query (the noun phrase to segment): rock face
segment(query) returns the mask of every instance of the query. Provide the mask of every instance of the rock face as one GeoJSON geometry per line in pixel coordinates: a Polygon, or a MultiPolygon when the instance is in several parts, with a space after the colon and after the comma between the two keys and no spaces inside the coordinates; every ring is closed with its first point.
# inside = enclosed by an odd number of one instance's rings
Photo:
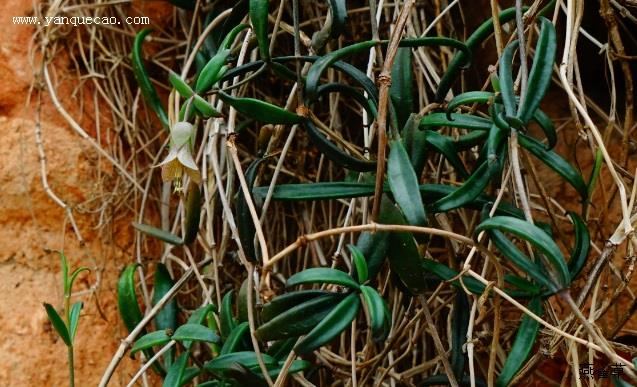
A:
{"type": "MultiPolygon", "coordinates": [[[[103,165],[102,175],[109,175],[110,166],[99,164],[94,150],[72,130],[56,111],[47,94],[43,93],[38,123],[37,114],[38,98],[37,89],[32,89],[34,70],[29,53],[34,27],[11,24],[11,17],[32,15],[32,2],[28,0],[14,0],[0,2],[0,14],[5,16],[0,34],[0,196],[0,324],[3,328],[3,337],[0,343],[0,384],[8,386],[68,386],[68,370],[66,360],[66,347],[53,330],[41,304],[46,301],[61,309],[62,295],[59,256],[46,250],[64,249],[72,267],[87,266],[93,271],[76,281],[75,290],[80,293],[73,301],[80,300],[84,302],[76,343],[76,386],[96,385],[126,331],[118,321],[115,286],[119,271],[131,260],[132,238],[127,222],[97,229],[99,214],[91,200],[98,196],[96,165],[103,165]],[[64,210],[47,195],[42,185],[40,158],[36,144],[36,127],[41,129],[48,182],[53,192],[72,208],[80,232],[86,243],[80,246],[64,210]]],[[[72,94],[73,85],[63,84],[58,91],[61,101],[89,132],[95,132],[90,98],[84,98],[86,103],[81,114],[76,109],[78,97],[72,94]]],[[[123,385],[134,371],[132,363],[126,357],[110,385],[123,385]]],[[[51,67],[64,71],[64,59],[62,54],[51,67]]]]}

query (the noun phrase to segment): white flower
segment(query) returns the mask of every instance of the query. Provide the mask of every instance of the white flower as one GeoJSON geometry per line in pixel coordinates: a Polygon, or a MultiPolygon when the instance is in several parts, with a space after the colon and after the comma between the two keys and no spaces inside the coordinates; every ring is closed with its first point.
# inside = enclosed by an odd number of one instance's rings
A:
{"type": "Polygon", "coordinates": [[[201,177],[191,152],[190,140],[194,133],[194,129],[193,125],[187,122],[178,122],[172,127],[170,135],[171,137],[171,147],[168,156],[159,165],[162,169],[161,173],[163,181],[173,181],[179,189],[181,186],[181,179],[185,173],[198,185],[201,181],[201,177]]]}

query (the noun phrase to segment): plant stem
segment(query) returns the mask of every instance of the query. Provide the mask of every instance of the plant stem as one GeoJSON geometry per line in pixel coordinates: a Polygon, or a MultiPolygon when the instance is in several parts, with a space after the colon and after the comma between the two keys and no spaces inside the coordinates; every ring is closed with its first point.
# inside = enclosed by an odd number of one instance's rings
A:
{"type": "Polygon", "coordinates": [[[74,379],[74,349],[73,345],[69,346],[68,347],[68,356],[69,376],[69,385],[70,387],[74,387],[75,384],[74,379]]]}

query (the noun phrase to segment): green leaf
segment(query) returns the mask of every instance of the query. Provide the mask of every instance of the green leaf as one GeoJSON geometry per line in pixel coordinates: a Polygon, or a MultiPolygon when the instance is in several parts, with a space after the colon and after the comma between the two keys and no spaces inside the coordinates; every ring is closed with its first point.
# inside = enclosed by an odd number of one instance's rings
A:
{"type": "Polygon", "coordinates": [[[601,150],[597,148],[595,155],[595,159],[593,169],[591,173],[589,181],[587,185],[587,196],[589,199],[592,195],[594,189],[599,177],[603,163],[603,154],[601,150]]]}
{"type": "Polygon", "coordinates": [[[458,151],[455,147],[453,140],[434,131],[430,130],[423,130],[428,147],[433,147],[439,153],[443,155],[454,168],[461,177],[467,178],[469,175],[462,161],[457,155],[458,151]]]}
{"type": "Polygon", "coordinates": [[[143,350],[149,349],[155,346],[163,346],[168,343],[172,338],[167,334],[166,330],[158,330],[147,334],[136,340],[131,350],[130,355],[132,356],[136,353],[143,350]]]}
{"type": "Polygon", "coordinates": [[[557,42],[555,28],[549,20],[543,17],[539,17],[541,26],[539,38],[536,46],[533,64],[529,74],[528,83],[523,105],[520,108],[517,116],[522,122],[527,123],[535,113],[550,84],[555,59],[557,42]]]}
{"type": "MultiPolygon", "coordinates": [[[[170,291],[174,284],[174,283],[165,265],[161,263],[157,263],[154,278],[154,288],[152,300],[152,304],[155,305],[170,291]]],[[[177,322],[177,313],[178,313],[176,300],[173,299],[166,303],[163,307],[154,318],[156,329],[175,329],[177,322]]]]}
{"type": "MultiPolygon", "coordinates": [[[[549,262],[550,262],[557,277],[558,284],[562,287],[567,287],[570,283],[570,274],[563,256],[559,248],[552,238],[538,227],[527,221],[516,218],[504,216],[496,216],[485,220],[476,228],[476,233],[485,230],[495,230],[508,232],[530,243],[545,255],[549,262]]],[[[543,275],[538,273],[540,277],[543,275]]]]}
{"type": "Polygon", "coordinates": [[[199,95],[194,95],[193,98],[192,103],[199,113],[205,118],[216,117],[220,117],[222,114],[215,109],[211,104],[199,95]]]}
{"type": "Polygon", "coordinates": [[[71,293],[71,281],[69,281],[69,271],[68,262],[66,257],[63,251],[58,251],[59,257],[60,255],[61,264],[61,268],[63,283],[63,295],[70,295],[71,293]]]}
{"type": "Polygon", "coordinates": [[[249,289],[248,284],[248,277],[243,281],[239,290],[237,303],[238,315],[238,321],[243,322],[248,321],[248,292],[252,292],[254,289],[249,289]]]}
{"type": "Polygon", "coordinates": [[[303,118],[291,112],[266,102],[257,99],[249,98],[237,98],[220,91],[218,94],[223,101],[234,108],[240,113],[257,121],[269,124],[297,124],[301,122],[303,118]]]}
{"type": "Polygon", "coordinates": [[[169,368],[165,378],[163,382],[163,387],[181,387],[184,378],[188,360],[189,359],[190,351],[188,350],[179,355],[172,364],[169,368]]]}
{"type": "MultiPolygon", "coordinates": [[[[427,258],[423,258],[421,264],[424,269],[435,275],[442,280],[447,281],[451,281],[451,284],[459,288],[462,288],[462,286],[457,278],[459,272],[443,264],[427,258]]],[[[484,285],[472,277],[466,277],[462,276],[462,281],[465,287],[470,291],[475,294],[481,295],[485,289],[484,285]]]]}
{"type": "MultiPolygon", "coordinates": [[[[222,373],[234,363],[238,363],[248,368],[260,365],[259,364],[255,353],[250,351],[244,351],[240,352],[236,352],[223,355],[209,361],[204,364],[204,369],[214,373],[222,373]]],[[[261,354],[261,355],[266,366],[273,366],[277,364],[277,360],[266,354],[261,354]]]]}
{"type": "Polygon", "coordinates": [[[360,300],[357,293],[352,293],[343,300],[318,324],[302,339],[298,343],[293,349],[297,354],[302,355],[309,353],[318,348],[326,344],[348,328],[352,320],[357,316],[360,305],[360,300]]]}
{"type": "Polygon", "coordinates": [[[369,49],[378,43],[375,41],[371,40],[357,43],[347,46],[329,53],[319,58],[310,68],[307,74],[305,87],[306,103],[307,103],[315,99],[320,79],[325,70],[336,62],[347,57],[369,49]]]}
{"type": "MultiPolygon", "coordinates": [[[[412,294],[421,294],[427,289],[426,280],[426,273],[421,266],[421,256],[412,233],[406,232],[390,232],[389,243],[390,247],[387,251],[392,272],[396,274],[412,294]]],[[[380,222],[385,224],[406,225],[405,218],[398,208],[391,203],[386,197],[383,197],[381,204],[380,214],[379,218],[380,222]]]]}
{"type": "Polygon", "coordinates": [[[629,383],[625,381],[619,377],[615,375],[613,375],[611,376],[611,380],[612,382],[614,387],[632,387],[632,384],[629,383]]]}
{"type": "MultiPolygon", "coordinates": [[[[522,367],[530,353],[536,340],[540,325],[539,323],[525,314],[519,327],[514,341],[501,372],[496,381],[496,387],[503,387],[508,386],[515,375],[522,367]]],[[[537,315],[542,315],[542,307],[540,298],[532,298],[528,308],[537,315]]]]}
{"type": "Polygon", "coordinates": [[[492,230],[488,233],[490,238],[498,250],[515,265],[521,269],[539,284],[547,288],[553,293],[560,289],[560,285],[555,283],[552,279],[548,277],[539,265],[534,262],[525,254],[517,248],[515,244],[510,241],[502,232],[496,230],[492,230]]]}
{"type": "Polygon", "coordinates": [[[325,23],[321,29],[313,34],[311,42],[313,48],[315,52],[321,52],[327,43],[328,41],[337,39],[342,34],[347,17],[346,0],[328,0],[327,2],[329,9],[329,16],[326,18],[325,23]]]}
{"type": "Polygon", "coordinates": [[[357,242],[356,246],[367,260],[368,278],[375,278],[385,260],[389,244],[389,233],[379,231],[374,233],[366,232],[361,233],[357,242]]]}
{"type": "MultiPolygon", "coordinates": [[[[458,51],[447,67],[446,71],[441,79],[435,95],[435,100],[440,101],[444,99],[458,75],[462,67],[466,64],[469,59],[465,51],[458,51]]],[[[474,53],[477,48],[481,47],[483,42],[494,33],[494,27],[493,18],[489,18],[478,27],[469,37],[464,43],[470,52],[474,53]]],[[[516,10],[513,6],[500,12],[498,18],[501,25],[515,19],[516,10]]],[[[523,7],[524,12],[529,7],[523,7]]]]}
{"type": "Polygon", "coordinates": [[[540,109],[536,109],[532,119],[539,125],[546,137],[548,141],[547,150],[553,149],[557,142],[557,136],[555,127],[551,119],[540,109]]]}
{"type": "Polygon", "coordinates": [[[83,272],[91,272],[89,271],[91,270],[86,267],[80,267],[73,271],[69,279],[68,280],[68,290],[65,294],[71,294],[71,290],[74,283],[78,276],[83,272]]]}
{"type": "Polygon", "coordinates": [[[130,333],[141,322],[143,315],[140,309],[135,291],[135,282],[134,278],[138,265],[139,264],[131,264],[125,268],[120,277],[118,283],[118,303],[120,315],[124,324],[130,333]]]}
{"type": "Polygon", "coordinates": [[[146,28],[139,31],[135,38],[132,51],[132,66],[134,75],[140,87],[142,95],[145,101],[155,112],[165,129],[169,129],[169,123],[167,114],[162,105],[156,90],[149,77],[143,62],[142,53],[142,49],[143,43],[147,35],[152,32],[152,29],[146,28]]]}
{"type": "Polygon", "coordinates": [[[202,341],[211,343],[215,343],[219,344],[221,341],[219,337],[210,329],[202,325],[198,324],[185,324],[178,327],[175,331],[171,338],[177,341],[202,341]]]}
{"type": "Polygon", "coordinates": [[[427,222],[425,211],[418,189],[418,179],[410,162],[409,157],[400,139],[397,139],[390,142],[390,151],[388,159],[387,172],[387,178],[390,189],[397,204],[398,204],[410,225],[419,226],[424,226],[427,222]],[[418,197],[414,198],[416,192],[418,197]]]}
{"type": "Polygon", "coordinates": [[[52,325],[60,337],[67,346],[68,347],[72,346],[72,342],[66,325],[55,309],[51,304],[44,303],[45,310],[52,325]]]}
{"type": "Polygon", "coordinates": [[[460,380],[462,377],[466,360],[466,356],[462,350],[463,346],[467,339],[466,337],[470,318],[470,306],[465,292],[461,290],[455,293],[451,331],[451,348],[450,361],[453,372],[457,380],[460,380]]]}
{"type": "Polygon", "coordinates": [[[517,106],[514,92],[512,63],[515,52],[519,45],[519,41],[515,40],[507,45],[503,53],[499,63],[499,77],[502,100],[505,108],[506,115],[510,117],[514,117],[517,111],[517,106]]]}
{"type": "Polygon", "coordinates": [[[198,184],[191,180],[189,184],[188,191],[184,205],[185,217],[185,228],[183,240],[185,244],[190,244],[196,239],[199,228],[201,208],[201,190],[198,184]]]}
{"type": "Polygon", "coordinates": [[[297,339],[293,337],[286,339],[277,341],[272,344],[268,350],[267,353],[271,356],[275,358],[279,361],[284,361],[292,350],[295,343],[297,339]]]}
{"type": "Polygon", "coordinates": [[[376,101],[370,97],[366,97],[356,88],[348,85],[334,82],[319,86],[317,93],[318,98],[330,93],[335,92],[342,94],[346,97],[354,99],[358,103],[365,109],[370,117],[377,117],[377,110],[376,101]]]}
{"type": "Polygon", "coordinates": [[[223,298],[220,311],[220,329],[222,338],[225,340],[235,328],[237,325],[237,323],[233,316],[232,308],[232,304],[233,290],[230,290],[223,298]]]}
{"type": "Polygon", "coordinates": [[[519,137],[519,141],[520,145],[529,151],[546,165],[566,180],[580,195],[582,199],[586,199],[588,194],[588,188],[581,175],[564,159],[554,151],[548,150],[538,141],[526,135],[520,134],[519,137]]]}
{"type": "Polygon", "coordinates": [[[491,128],[492,124],[491,120],[473,115],[465,114],[451,113],[449,114],[450,118],[447,117],[447,113],[432,113],[423,117],[420,122],[420,129],[431,127],[453,127],[474,130],[488,130],[491,128]]]}
{"type": "Polygon", "coordinates": [[[457,151],[462,151],[470,149],[478,145],[483,143],[488,136],[488,132],[482,131],[472,131],[467,134],[461,135],[457,138],[453,139],[454,146],[457,151]]]}
{"type": "Polygon", "coordinates": [[[249,11],[250,21],[252,25],[258,45],[261,57],[265,62],[270,61],[268,33],[268,18],[269,0],[249,0],[249,11]]]}
{"type": "Polygon", "coordinates": [[[323,134],[319,130],[309,118],[302,121],[307,131],[308,136],[312,142],[324,156],[336,164],[348,169],[359,172],[366,172],[376,170],[376,162],[357,158],[347,153],[332,142],[323,134]]]}
{"type": "Polygon", "coordinates": [[[309,332],[326,317],[342,298],[342,294],[333,293],[329,293],[324,295],[314,298],[294,306],[283,312],[275,316],[266,323],[260,326],[255,332],[256,336],[265,341],[277,340],[300,336],[309,332]]]}
{"type": "Polygon", "coordinates": [[[427,159],[426,138],[424,131],[419,130],[419,126],[422,116],[414,113],[414,114],[409,115],[407,120],[403,127],[401,135],[405,149],[409,155],[410,160],[415,172],[416,176],[420,176],[424,168],[427,159]]]}
{"type": "Polygon", "coordinates": [[[69,335],[71,343],[73,343],[77,332],[79,321],[80,313],[83,306],[83,302],[77,302],[72,305],[70,310],[69,319],[69,335]]]}
{"type": "Polygon", "coordinates": [[[369,314],[370,321],[372,332],[372,337],[375,342],[384,341],[389,333],[389,326],[388,321],[391,322],[391,317],[386,314],[387,307],[385,301],[375,289],[364,284],[361,288],[361,293],[369,314]]]}
{"type": "Polygon", "coordinates": [[[231,51],[229,47],[239,33],[249,25],[244,24],[239,24],[229,32],[221,43],[218,51],[208,62],[204,67],[198,77],[195,87],[195,91],[199,94],[205,93],[216,83],[221,79],[224,74],[222,70],[231,51]]]}
{"type": "Polygon", "coordinates": [[[241,347],[243,342],[247,335],[249,335],[250,330],[248,322],[243,322],[234,328],[224,341],[220,353],[222,355],[238,351],[242,349],[241,347]]]}
{"type": "Polygon", "coordinates": [[[359,289],[359,285],[351,276],[344,272],[339,270],[319,267],[320,268],[311,268],[295,274],[288,278],[286,285],[287,289],[293,286],[304,284],[315,283],[335,284],[355,289],[359,289]]]}
{"type": "Polygon", "coordinates": [[[438,212],[445,212],[462,207],[475,200],[485,189],[492,177],[493,176],[494,168],[490,168],[488,162],[486,161],[481,164],[465,182],[459,187],[444,197],[439,199],[434,203],[432,205],[433,211],[438,212]]]}
{"type": "Polygon", "coordinates": [[[186,99],[191,97],[195,93],[186,82],[178,75],[174,71],[169,71],[169,80],[172,85],[182,97],[186,99]]]}
{"type": "Polygon", "coordinates": [[[268,385],[264,380],[260,378],[257,372],[260,372],[260,368],[255,372],[250,369],[239,363],[233,363],[225,369],[224,374],[227,377],[232,379],[241,386],[267,387],[268,385]]]}
{"type": "Polygon", "coordinates": [[[463,93],[459,94],[449,101],[446,107],[447,117],[450,120],[449,114],[454,110],[461,106],[476,103],[486,103],[495,98],[495,94],[487,91],[470,91],[463,93]]]}
{"type": "Polygon", "coordinates": [[[301,290],[280,295],[273,298],[270,302],[263,306],[261,313],[262,320],[266,322],[272,319],[294,307],[307,301],[323,296],[332,294],[334,293],[322,290],[301,290]]]}
{"type": "MultiPolygon", "coordinates": [[[[242,189],[239,189],[235,206],[237,228],[242,247],[247,259],[252,262],[256,262],[258,257],[254,242],[255,240],[256,228],[248,205],[242,189]]],[[[267,158],[256,158],[245,171],[245,178],[247,187],[251,192],[260,166],[267,158]]]]}
{"type": "Polygon", "coordinates": [[[573,222],[575,233],[575,245],[571,253],[568,265],[571,281],[574,281],[586,264],[587,259],[590,248],[590,235],[587,227],[583,220],[576,213],[569,211],[568,214],[573,222]]]}
{"type": "Polygon", "coordinates": [[[142,232],[172,245],[179,246],[185,242],[181,238],[169,232],[146,224],[142,224],[134,222],[132,224],[133,227],[142,232]]]}
{"type": "Polygon", "coordinates": [[[367,262],[362,252],[354,245],[349,244],[348,247],[350,249],[353,263],[356,270],[355,273],[359,283],[361,284],[365,283],[368,279],[368,269],[367,262]]]}
{"type": "Polygon", "coordinates": [[[413,97],[414,93],[413,88],[414,83],[412,71],[412,55],[411,48],[399,48],[397,52],[391,72],[391,79],[392,81],[389,92],[396,116],[398,127],[403,128],[407,122],[412,113],[414,104],[413,97]]]}

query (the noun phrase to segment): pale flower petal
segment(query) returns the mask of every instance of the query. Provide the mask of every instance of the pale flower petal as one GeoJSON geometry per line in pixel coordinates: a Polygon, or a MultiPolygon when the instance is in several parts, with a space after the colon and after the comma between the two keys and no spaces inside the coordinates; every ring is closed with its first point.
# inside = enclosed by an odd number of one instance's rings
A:
{"type": "Polygon", "coordinates": [[[177,122],[172,128],[170,132],[172,143],[172,147],[176,148],[180,148],[186,144],[190,139],[194,133],[194,129],[193,125],[188,122],[177,122]]]}
{"type": "Polygon", "coordinates": [[[180,149],[176,147],[172,147],[170,150],[168,155],[167,156],[158,166],[162,166],[173,161],[174,160],[178,158],[178,154],[180,149]]]}
{"type": "Polygon", "coordinates": [[[171,161],[163,163],[161,170],[162,180],[165,182],[171,182],[182,177],[183,172],[183,168],[179,161],[175,159],[171,161]]]}
{"type": "Polygon", "coordinates": [[[189,149],[188,150],[188,146],[184,146],[179,150],[178,155],[178,159],[181,164],[185,167],[194,170],[198,170],[198,168],[195,162],[189,149]]]}

